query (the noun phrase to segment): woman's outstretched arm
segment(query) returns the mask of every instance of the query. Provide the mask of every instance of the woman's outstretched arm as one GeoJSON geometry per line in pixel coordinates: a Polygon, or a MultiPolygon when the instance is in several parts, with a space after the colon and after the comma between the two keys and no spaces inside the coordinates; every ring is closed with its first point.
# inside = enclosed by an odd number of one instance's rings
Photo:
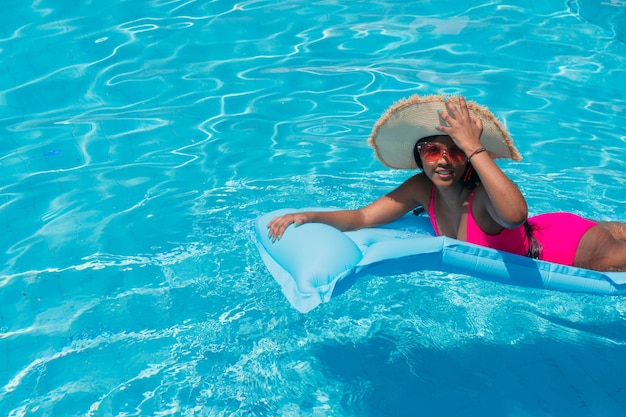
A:
{"type": "Polygon", "coordinates": [[[428,189],[427,180],[423,174],[419,174],[406,181],[395,190],[364,207],[354,210],[346,210],[292,213],[273,218],[267,225],[269,235],[273,240],[280,239],[287,228],[292,224],[296,227],[306,223],[323,223],[334,227],[342,231],[348,231],[385,224],[397,219],[423,203],[424,189],[428,189]]]}

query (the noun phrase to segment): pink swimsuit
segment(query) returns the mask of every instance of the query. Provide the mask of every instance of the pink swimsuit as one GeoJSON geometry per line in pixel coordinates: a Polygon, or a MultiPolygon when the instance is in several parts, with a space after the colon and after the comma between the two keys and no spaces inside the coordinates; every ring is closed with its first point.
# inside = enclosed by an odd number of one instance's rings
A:
{"type": "MultiPolygon", "coordinates": [[[[543,214],[529,218],[528,222],[532,231],[532,235],[538,244],[539,248],[539,259],[569,266],[573,265],[577,248],[581,238],[589,229],[598,224],[571,213],[560,212],[543,214]]],[[[532,242],[525,232],[524,225],[511,229],[505,229],[497,235],[489,235],[482,231],[476,223],[472,213],[472,205],[474,193],[473,190],[469,200],[467,220],[466,238],[467,242],[523,256],[527,255],[532,242]]],[[[436,235],[440,235],[436,222],[434,210],[435,187],[433,186],[428,213],[436,235]]]]}

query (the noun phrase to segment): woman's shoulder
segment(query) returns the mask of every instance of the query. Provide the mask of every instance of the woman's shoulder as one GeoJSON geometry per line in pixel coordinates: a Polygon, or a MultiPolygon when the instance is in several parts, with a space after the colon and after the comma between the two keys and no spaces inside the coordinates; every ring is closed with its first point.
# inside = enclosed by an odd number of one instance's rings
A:
{"type": "Polygon", "coordinates": [[[401,184],[398,188],[401,189],[406,189],[410,190],[414,192],[421,190],[426,190],[430,191],[432,187],[432,183],[430,179],[423,173],[419,173],[410,177],[401,184]]]}
{"type": "Polygon", "coordinates": [[[429,203],[432,189],[432,183],[426,175],[422,173],[418,173],[405,180],[399,187],[394,190],[391,194],[401,195],[403,200],[409,198],[417,204],[422,205],[426,205],[429,203]]]}
{"type": "Polygon", "coordinates": [[[407,183],[411,184],[415,186],[425,187],[429,188],[432,187],[432,181],[422,172],[421,172],[412,176],[405,181],[405,183],[407,183]]]}

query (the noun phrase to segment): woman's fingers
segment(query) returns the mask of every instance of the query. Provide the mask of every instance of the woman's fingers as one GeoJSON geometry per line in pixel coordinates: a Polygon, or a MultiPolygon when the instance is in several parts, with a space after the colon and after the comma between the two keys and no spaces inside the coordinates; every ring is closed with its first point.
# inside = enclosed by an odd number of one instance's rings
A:
{"type": "Polygon", "coordinates": [[[300,214],[288,214],[286,215],[280,216],[273,219],[269,222],[267,226],[268,230],[268,235],[272,241],[280,240],[286,229],[292,224],[296,227],[306,222],[306,218],[300,214]]]}
{"type": "Polygon", "coordinates": [[[447,111],[446,113],[442,114],[443,118],[447,121],[451,118],[456,119],[455,111],[456,113],[457,111],[457,106],[453,104],[450,100],[446,100],[445,102],[445,106],[447,111]]]}
{"type": "Polygon", "coordinates": [[[438,130],[445,132],[448,132],[449,129],[455,126],[455,124],[463,118],[459,111],[456,105],[447,100],[445,103],[446,111],[438,111],[441,118],[446,122],[448,126],[438,126],[438,130]]]}
{"type": "Polygon", "coordinates": [[[472,118],[472,120],[474,123],[481,131],[482,133],[483,125],[482,120],[479,118],[472,118]]]}
{"type": "Polygon", "coordinates": [[[454,103],[450,100],[445,100],[445,106],[447,110],[447,114],[442,114],[442,116],[447,122],[451,119],[455,121],[461,121],[464,119],[471,120],[469,110],[466,101],[464,97],[460,96],[458,99],[458,103],[454,103]]]}
{"type": "Polygon", "coordinates": [[[483,125],[481,120],[473,117],[470,113],[466,101],[464,97],[459,97],[455,100],[446,100],[445,105],[447,111],[439,112],[441,118],[446,122],[446,126],[436,126],[437,130],[445,134],[449,135],[458,146],[465,151],[471,151],[480,145],[480,136],[482,135],[483,125]]]}
{"type": "Polygon", "coordinates": [[[271,240],[274,241],[282,236],[286,228],[290,223],[286,216],[281,216],[273,219],[268,223],[268,235],[271,240]]]}
{"type": "Polygon", "coordinates": [[[459,106],[461,114],[469,119],[470,119],[469,109],[468,108],[465,98],[462,96],[460,96],[459,99],[459,106]]]}

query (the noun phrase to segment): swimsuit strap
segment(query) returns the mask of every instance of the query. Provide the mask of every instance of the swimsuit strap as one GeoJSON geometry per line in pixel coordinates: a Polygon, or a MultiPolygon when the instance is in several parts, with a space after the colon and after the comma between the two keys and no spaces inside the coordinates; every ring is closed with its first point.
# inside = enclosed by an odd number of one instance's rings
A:
{"type": "Polygon", "coordinates": [[[470,237],[478,233],[480,234],[484,233],[477,224],[473,216],[472,209],[473,204],[474,190],[472,190],[470,196],[468,204],[466,223],[466,240],[469,241],[470,237]]]}
{"type": "Polygon", "coordinates": [[[437,224],[435,214],[435,209],[434,207],[435,203],[434,198],[435,200],[435,186],[433,183],[431,191],[431,197],[429,205],[428,214],[436,236],[440,235],[437,224]]]}
{"type": "Polygon", "coordinates": [[[468,217],[471,216],[472,216],[472,207],[474,194],[474,190],[472,189],[469,200],[468,205],[468,217]]]}

